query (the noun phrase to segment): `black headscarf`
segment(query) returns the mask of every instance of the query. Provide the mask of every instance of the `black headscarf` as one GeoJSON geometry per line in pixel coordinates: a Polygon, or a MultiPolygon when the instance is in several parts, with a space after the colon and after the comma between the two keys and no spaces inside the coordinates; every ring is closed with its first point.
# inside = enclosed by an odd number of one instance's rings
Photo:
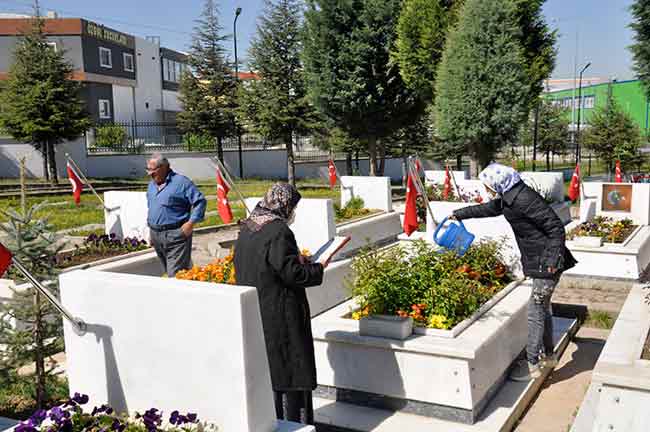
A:
{"type": "Polygon", "coordinates": [[[291,185],[286,183],[276,183],[267,191],[264,197],[256,206],[248,218],[242,221],[251,231],[256,232],[260,230],[264,225],[275,220],[281,220],[287,223],[291,215],[301,198],[301,196],[297,189],[291,185]]]}

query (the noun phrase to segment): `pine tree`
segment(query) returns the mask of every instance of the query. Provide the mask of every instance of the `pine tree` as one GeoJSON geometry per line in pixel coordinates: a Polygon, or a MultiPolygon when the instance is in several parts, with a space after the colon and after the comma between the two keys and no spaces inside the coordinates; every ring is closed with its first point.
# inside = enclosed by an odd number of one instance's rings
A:
{"type": "MultiPolygon", "coordinates": [[[[58,378],[53,375],[53,367],[46,369],[45,359],[55,354],[63,351],[62,324],[58,311],[33,288],[22,291],[14,291],[13,301],[0,303],[0,370],[4,374],[14,373],[21,367],[33,362],[36,366],[34,375],[37,405],[40,409],[48,398],[46,391],[49,382],[58,378]]],[[[34,215],[43,205],[43,203],[28,210],[16,211],[12,209],[0,210],[1,214],[8,220],[8,224],[0,224],[0,228],[10,238],[6,245],[28,270],[40,281],[54,281],[48,287],[53,293],[58,294],[57,271],[54,266],[55,256],[61,249],[61,245],[57,246],[57,238],[51,233],[51,228],[45,221],[35,219],[34,215]]],[[[10,276],[19,283],[25,282],[20,274],[11,269],[10,276]]]]}
{"type": "Polygon", "coordinates": [[[650,0],[635,0],[632,4],[630,8],[633,17],[633,21],[629,27],[633,30],[635,43],[630,46],[633,56],[634,63],[633,67],[637,77],[640,79],[646,93],[650,98],[650,0]]]}
{"type": "Polygon", "coordinates": [[[637,164],[640,158],[639,149],[641,142],[641,133],[638,126],[628,113],[623,110],[610,94],[606,106],[596,108],[590,117],[588,130],[584,134],[582,140],[585,146],[593,151],[599,159],[605,162],[610,173],[611,173],[616,160],[620,160],[623,168],[637,164]]]}
{"type": "Polygon", "coordinates": [[[183,132],[212,137],[216,140],[218,157],[223,163],[223,138],[237,134],[238,125],[236,119],[237,97],[237,82],[231,66],[226,60],[223,42],[228,38],[222,34],[222,28],[219,22],[217,5],[214,0],[205,0],[201,18],[197,19],[188,59],[190,71],[183,73],[180,85],[180,100],[184,110],[177,115],[178,125],[183,132]]]}
{"type": "Polygon", "coordinates": [[[90,121],[80,96],[81,84],[71,79],[73,68],[71,64],[64,59],[64,50],[53,50],[47,43],[44,33],[44,21],[37,13],[28,32],[21,36],[15,50],[13,62],[9,70],[7,78],[0,93],[0,126],[18,141],[30,143],[42,152],[45,167],[49,166],[49,176],[46,169],[45,174],[54,184],[58,183],[55,146],[66,140],[76,139],[88,129],[90,121]]]}
{"type": "Polygon", "coordinates": [[[378,154],[386,153],[382,139],[416,120],[423,109],[421,101],[403,82],[397,63],[390,61],[390,53],[396,41],[396,23],[401,4],[400,0],[309,0],[305,18],[306,35],[305,42],[305,66],[310,98],[319,111],[352,138],[361,140],[365,144],[370,161],[370,174],[375,176],[380,167],[377,163],[378,154]]]}
{"type": "Polygon", "coordinates": [[[260,78],[249,82],[240,90],[240,114],[255,131],[269,139],[282,139],[286,145],[288,165],[288,182],[295,185],[293,141],[296,136],[307,133],[319,126],[319,118],[307,99],[303,67],[301,57],[303,47],[301,30],[302,22],[302,3],[297,0],[266,0],[263,15],[259,18],[256,35],[251,42],[249,53],[249,66],[260,78]]]}
{"type": "Polygon", "coordinates": [[[520,125],[527,115],[529,90],[523,49],[519,41],[520,33],[513,4],[499,0],[467,0],[461,11],[456,28],[450,33],[436,79],[435,125],[436,133],[449,149],[450,155],[469,154],[471,158],[471,173],[476,176],[480,168],[486,166],[501,147],[514,141],[518,133],[520,125]]]}

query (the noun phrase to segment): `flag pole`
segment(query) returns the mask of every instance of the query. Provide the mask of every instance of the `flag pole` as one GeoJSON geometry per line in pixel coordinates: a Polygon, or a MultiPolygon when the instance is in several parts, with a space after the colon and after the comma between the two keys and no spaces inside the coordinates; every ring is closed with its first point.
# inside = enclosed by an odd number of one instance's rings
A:
{"type": "MultiPolygon", "coordinates": [[[[414,165],[413,159],[411,156],[408,161],[408,169],[409,175],[413,176],[416,183],[416,187],[420,192],[423,198],[426,207],[428,212],[431,217],[434,224],[438,226],[438,223],[434,216],[429,203],[427,194],[426,189],[423,185],[420,178],[419,179],[419,174],[416,173],[416,169],[414,165]]],[[[407,183],[408,185],[408,178],[407,183]]]]}
{"type": "Polygon", "coordinates": [[[450,175],[450,176],[454,190],[457,196],[462,202],[466,202],[464,198],[464,197],[461,196],[460,191],[455,180],[455,176],[449,165],[447,163],[446,168],[450,175]]]}
{"type": "Polygon", "coordinates": [[[97,192],[87,178],[83,172],[73,159],[69,154],[70,153],[65,153],[65,155],[68,161],[72,163],[77,173],[81,176],[85,183],[99,200],[104,208],[105,209],[109,211],[113,210],[112,209],[108,209],[105,204],[104,201],[97,192]]]}
{"type": "Polygon", "coordinates": [[[247,205],[243,196],[240,192],[225,166],[221,162],[218,158],[213,157],[212,159],[216,166],[223,174],[226,178],[226,181],[228,181],[237,195],[242,204],[246,210],[247,214],[250,214],[250,210],[247,205]]]}
{"type": "Polygon", "coordinates": [[[73,316],[46,287],[41,284],[24,266],[16,257],[12,256],[12,263],[39,292],[68,320],[74,328],[77,334],[81,335],[85,334],[87,330],[87,326],[84,321],[79,318],[73,316]]]}

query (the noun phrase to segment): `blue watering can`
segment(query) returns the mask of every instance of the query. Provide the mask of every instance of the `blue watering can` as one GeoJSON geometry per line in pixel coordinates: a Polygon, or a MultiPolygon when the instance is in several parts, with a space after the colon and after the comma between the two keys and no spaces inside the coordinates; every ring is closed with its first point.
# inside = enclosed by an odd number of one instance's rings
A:
{"type": "Polygon", "coordinates": [[[463,256],[474,240],[475,236],[467,231],[462,221],[460,220],[458,224],[451,222],[439,239],[438,235],[448,218],[449,217],[445,217],[437,227],[433,235],[433,239],[435,243],[447,249],[456,251],[459,256],[463,256]]]}

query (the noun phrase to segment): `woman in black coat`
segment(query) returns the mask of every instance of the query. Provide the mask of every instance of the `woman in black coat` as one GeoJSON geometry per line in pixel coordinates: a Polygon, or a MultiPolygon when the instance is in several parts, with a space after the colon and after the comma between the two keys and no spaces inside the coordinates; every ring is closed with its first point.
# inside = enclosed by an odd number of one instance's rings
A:
{"type": "Polygon", "coordinates": [[[279,183],[272,186],[247,219],[241,221],[241,230],[235,247],[234,262],[237,284],[257,287],[258,296],[277,414],[279,419],[313,424],[313,413],[311,393],[316,387],[316,370],[309,308],[305,288],[320,285],[323,278],[324,266],[319,263],[311,263],[300,255],[293,233],[288,226],[301,196],[295,188],[288,184],[279,183]]]}
{"type": "Polygon", "coordinates": [[[521,255],[523,274],[533,279],[533,287],[528,309],[528,327],[527,360],[520,361],[509,377],[516,381],[524,381],[541,376],[541,368],[552,368],[558,363],[553,354],[551,297],[562,272],[574,266],[577,262],[565,245],[565,234],[564,225],[552,209],[539,194],[525,184],[515,169],[499,164],[492,164],[480,173],[479,177],[493,199],[484,204],[462,208],[453,212],[453,218],[459,220],[474,218],[494,217],[502,214],[512,227],[521,255]]]}

